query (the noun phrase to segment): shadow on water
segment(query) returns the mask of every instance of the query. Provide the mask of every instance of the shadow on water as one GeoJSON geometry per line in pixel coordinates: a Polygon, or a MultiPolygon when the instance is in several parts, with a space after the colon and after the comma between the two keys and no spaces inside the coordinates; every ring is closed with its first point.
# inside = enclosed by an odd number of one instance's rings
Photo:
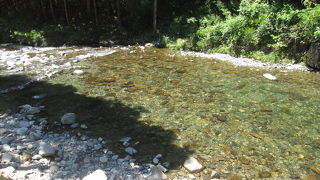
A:
{"type": "MultiPolygon", "coordinates": [[[[107,144],[112,151],[123,156],[127,155],[124,152],[125,147],[119,141],[120,138],[131,136],[133,140],[130,145],[137,149],[138,153],[133,157],[142,163],[151,162],[153,157],[159,154],[164,155],[160,162],[170,162],[170,169],[179,169],[182,163],[191,152],[187,147],[181,148],[171,143],[177,138],[174,132],[164,129],[159,126],[149,126],[138,121],[142,113],[147,111],[142,107],[130,107],[117,100],[112,101],[99,98],[88,97],[77,93],[77,89],[72,86],[67,86],[60,84],[51,84],[44,81],[33,83],[33,84],[22,90],[14,91],[4,94],[0,94],[0,114],[6,111],[15,109],[20,105],[25,104],[38,105],[42,105],[46,107],[39,115],[42,117],[48,117],[49,121],[49,125],[47,131],[59,132],[66,131],[71,131],[75,133],[87,134],[90,137],[103,137],[107,140],[107,144]],[[89,128],[84,130],[82,129],[71,130],[69,127],[60,125],[60,118],[64,113],[73,112],[77,114],[77,122],[86,124],[89,128]],[[33,95],[45,94],[45,98],[38,100],[32,99],[33,95]]],[[[28,77],[14,75],[16,76],[4,76],[0,77],[0,90],[7,88],[22,82],[28,81],[28,77]]]]}

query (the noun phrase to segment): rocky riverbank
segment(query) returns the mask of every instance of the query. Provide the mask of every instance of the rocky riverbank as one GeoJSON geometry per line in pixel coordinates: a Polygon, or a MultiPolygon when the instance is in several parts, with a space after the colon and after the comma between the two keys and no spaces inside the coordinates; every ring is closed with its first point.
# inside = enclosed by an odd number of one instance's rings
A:
{"type": "Polygon", "coordinates": [[[218,53],[208,54],[199,52],[185,51],[180,51],[180,54],[184,56],[188,56],[199,57],[215,59],[229,62],[235,65],[236,66],[242,66],[257,67],[261,67],[269,69],[274,69],[291,70],[310,71],[312,70],[300,64],[296,64],[282,63],[283,64],[278,63],[262,62],[251,58],[247,58],[239,57],[239,58],[231,56],[227,54],[218,53]]]}

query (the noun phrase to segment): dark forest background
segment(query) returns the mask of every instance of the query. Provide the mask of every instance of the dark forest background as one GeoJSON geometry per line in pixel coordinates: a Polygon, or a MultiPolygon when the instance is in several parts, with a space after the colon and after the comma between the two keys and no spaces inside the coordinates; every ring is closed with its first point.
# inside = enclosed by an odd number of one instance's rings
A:
{"type": "Polygon", "coordinates": [[[320,37],[320,5],[318,0],[285,0],[281,1],[273,0],[197,0],[190,1],[181,0],[0,0],[0,43],[11,42],[30,45],[41,46],[79,45],[104,46],[119,44],[131,44],[153,42],[160,46],[175,49],[184,49],[200,51],[229,53],[236,56],[243,55],[269,61],[303,61],[307,58],[309,49],[314,46],[318,46],[320,37]]]}

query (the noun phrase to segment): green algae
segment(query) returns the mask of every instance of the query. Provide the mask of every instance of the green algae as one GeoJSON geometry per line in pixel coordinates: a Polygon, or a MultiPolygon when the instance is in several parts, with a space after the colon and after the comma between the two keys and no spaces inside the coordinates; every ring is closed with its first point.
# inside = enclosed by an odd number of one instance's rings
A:
{"type": "MultiPolygon", "coordinates": [[[[89,67],[82,76],[73,75],[71,71],[67,70],[54,77],[32,87],[33,91],[27,90],[21,92],[28,95],[46,92],[47,96],[42,103],[48,108],[44,114],[50,117],[51,122],[58,121],[60,116],[68,112],[76,112],[79,122],[87,124],[89,134],[98,137],[106,137],[113,145],[121,137],[130,136],[134,138],[135,147],[139,152],[136,156],[138,160],[145,162],[151,161],[156,154],[161,153],[165,156],[162,162],[170,161],[177,169],[186,156],[192,154],[203,161],[205,165],[209,167],[213,165],[219,169],[239,174],[247,178],[258,178],[260,172],[270,172],[273,178],[287,178],[291,175],[303,175],[310,172],[310,167],[320,163],[320,146],[319,142],[320,124],[319,74],[294,71],[282,72],[278,70],[270,71],[263,69],[248,67],[235,67],[228,63],[210,59],[179,56],[176,52],[165,49],[131,47],[128,51],[119,51],[113,54],[78,63],[78,65],[89,67]],[[263,77],[263,73],[271,73],[277,77],[277,81],[271,81],[263,77]]],[[[121,153],[124,147],[118,143],[115,148],[121,153]]]]}

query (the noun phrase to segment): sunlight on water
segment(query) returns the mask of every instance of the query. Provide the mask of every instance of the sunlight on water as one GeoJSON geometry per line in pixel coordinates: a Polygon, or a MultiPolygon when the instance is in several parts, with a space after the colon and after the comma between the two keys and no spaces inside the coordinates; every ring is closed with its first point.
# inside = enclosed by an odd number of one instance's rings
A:
{"type": "MultiPolygon", "coordinates": [[[[120,51],[108,56],[92,59],[88,65],[92,68],[77,82],[67,82],[77,88],[80,94],[84,94],[90,97],[97,97],[109,100],[118,100],[129,106],[141,106],[146,109],[139,119],[140,123],[152,126],[159,126],[166,130],[173,132],[177,137],[172,143],[179,147],[188,149],[196,157],[203,160],[204,164],[210,169],[220,169],[241,174],[245,177],[263,177],[266,173],[275,178],[287,178],[291,175],[302,175],[310,173],[310,167],[320,164],[320,105],[319,74],[293,71],[284,72],[245,67],[235,67],[227,63],[209,59],[180,56],[176,53],[165,49],[131,47],[130,50],[120,51]],[[270,73],[278,78],[274,82],[263,77],[263,73],[270,73]]],[[[168,160],[175,161],[175,155],[167,152],[166,156],[168,160]]],[[[135,132],[132,136],[139,139],[139,132],[135,132]]]]}

